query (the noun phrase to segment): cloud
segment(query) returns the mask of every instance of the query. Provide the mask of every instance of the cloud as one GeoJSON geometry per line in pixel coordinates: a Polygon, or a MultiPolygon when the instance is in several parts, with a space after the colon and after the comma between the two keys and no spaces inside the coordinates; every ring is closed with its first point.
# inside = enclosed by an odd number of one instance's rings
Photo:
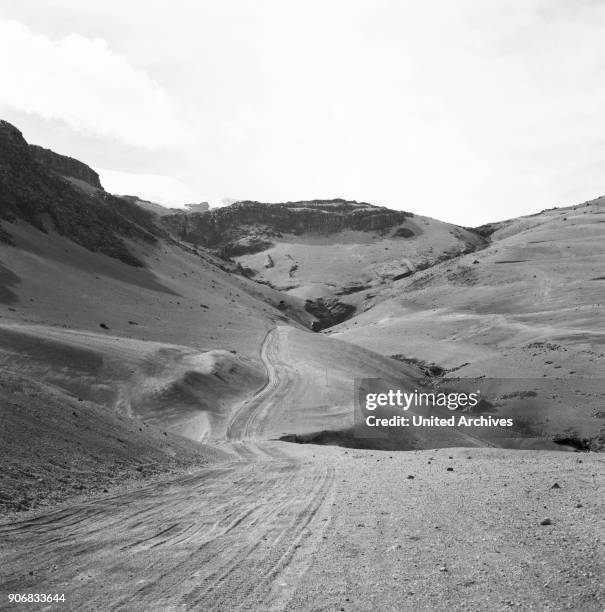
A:
{"type": "Polygon", "coordinates": [[[91,39],[78,34],[70,34],[56,40],[44,35],[35,33],[19,22],[0,18],[0,73],[3,77],[0,92],[0,105],[49,119],[61,120],[78,132],[98,137],[114,139],[125,144],[148,149],[179,145],[191,140],[191,133],[179,115],[178,108],[165,89],[143,71],[135,67],[123,56],[109,48],[102,38],[91,39]]]}
{"type": "Polygon", "coordinates": [[[605,2],[601,0],[479,0],[404,2],[397,0],[314,0],[298,5],[277,0],[218,2],[180,1],[177,10],[170,0],[1,2],[0,13],[14,22],[0,22],[0,110],[22,130],[28,139],[105,168],[176,177],[196,190],[198,196],[167,183],[160,190],[153,178],[148,191],[129,181],[115,191],[131,191],[172,202],[209,200],[208,193],[268,201],[340,196],[388,205],[468,225],[528,213],[557,204],[586,200],[602,192],[605,181],[605,63],[605,2]]]}
{"type": "Polygon", "coordinates": [[[100,176],[101,182],[106,190],[112,193],[120,195],[135,195],[143,199],[172,207],[182,207],[186,203],[196,203],[204,200],[184,183],[174,177],[156,174],[129,173],[109,169],[95,168],[100,176]]]}

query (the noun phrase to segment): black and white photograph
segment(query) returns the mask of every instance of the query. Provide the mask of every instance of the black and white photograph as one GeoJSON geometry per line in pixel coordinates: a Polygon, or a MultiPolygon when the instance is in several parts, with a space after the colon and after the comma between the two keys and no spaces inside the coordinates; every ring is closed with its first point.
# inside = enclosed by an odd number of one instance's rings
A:
{"type": "Polygon", "coordinates": [[[605,608],[605,2],[595,0],[0,0],[0,611],[147,612],[603,612],[605,608]]]}

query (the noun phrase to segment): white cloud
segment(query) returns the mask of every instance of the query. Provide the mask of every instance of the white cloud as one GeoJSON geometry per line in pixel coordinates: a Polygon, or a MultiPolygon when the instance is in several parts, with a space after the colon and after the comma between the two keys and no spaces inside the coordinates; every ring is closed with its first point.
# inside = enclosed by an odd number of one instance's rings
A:
{"type": "Polygon", "coordinates": [[[160,85],[143,71],[136,68],[123,56],[109,48],[102,38],[87,38],[78,34],[69,34],[55,40],[47,36],[35,33],[19,22],[0,18],[0,73],[3,77],[0,92],[0,106],[12,108],[48,119],[61,120],[77,131],[90,135],[114,139],[126,144],[151,149],[180,144],[189,141],[190,135],[172,99],[160,85]]]}
{"type": "Polygon", "coordinates": [[[182,207],[187,203],[197,203],[205,200],[181,181],[170,176],[151,174],[129,173],[109,169],[95,168],[100,176],[101,182],[105,189],[111,193],[122,195],[135,195],[143,199],[171,207],[182,207]]]}
{"type": "MultiPolygon", "coordinates": [[[[159,197],[173,201],[208,200],[207,193],[267,201],[339,196],[378,203],[469,225],[587,199],[605,190],[605,66],[605,2],[594,0],[458,0],[375,0],[308,0],[304,5],[277,0],[216,2],[153,0],[0,2],[2,14],[20,22],[0,25],[0,113],[9,103],[36,115],[9,113],[30,141],[65,148],[65,152],[97,166],[178,177],[201,195],[183,195],[177,186],[165,185],[159,197]],[[152,151],[122,146],[124,142],[146,146],[181,145],[152,151]],[[34,121],[37,116],[60,118],[79,132],[52,121],[34,121]],[[100,138],[82,138],[83,130],[100,138]]],[[[119,191],[147,192],[137,184],[119,191]]],[[[148,191],[159,189],[153,179],[148,191]]]]}

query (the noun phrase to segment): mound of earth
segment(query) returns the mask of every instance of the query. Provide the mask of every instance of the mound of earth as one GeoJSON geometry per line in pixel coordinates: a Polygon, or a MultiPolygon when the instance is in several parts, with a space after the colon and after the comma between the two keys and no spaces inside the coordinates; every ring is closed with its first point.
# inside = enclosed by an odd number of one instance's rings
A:
{"type": "Polygon", "coordinates": [[[191,442],[169,431],[109,410],[105,406],[18,372],[3,370],[0,374],[0,412],[2,426],[0,430],[0,512],[21,511],[74,498],[102,493],[117,485],[142,484],[151,478],[201,467],[222,457],[216,450],[191,442]]]}

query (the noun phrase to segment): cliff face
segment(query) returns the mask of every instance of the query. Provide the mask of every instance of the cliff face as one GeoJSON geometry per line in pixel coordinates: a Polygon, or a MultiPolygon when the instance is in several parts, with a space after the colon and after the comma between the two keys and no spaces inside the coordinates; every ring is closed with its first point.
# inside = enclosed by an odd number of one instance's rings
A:
{"type": "Polygon", "coordinates": [[[264,239],[283,234],[303,235],[307,233],[327,235],[345,230],[380,231],[395,227],[413,214],[402,211],[396,211],[363,203],[341,200],[313,200],[313,201],[270,204],[249,201],[239,202],[224,208],[214,209],[204,213],[178,213],[163,217],[164,225],[180,239],[207,247],[220,249],[227,254],[247,248],[242,240],[250,242],[250,252],[261,250],[269,243],[264,239]]]}
{"type": "Polygon", "coordinates": [[[99,189],[103,189],[98,174],[91,168],[85,164],[73,158],[56,153],[51,150],[35,145],[29,145],[30,150],[34,158],[44,167],[55,172],[60,175],[74,178],[82,180],[99,189]]]}
{"type": "MultiPolygon", "coordinates": [[[[130,252],[123,239],[127,238],[153,242],[164,232],[154,225],[152,214],[123,199],[115,197],[101,190],[96,194],[88,195],[76,188],[49,167],[49,159],[57,167],[62,157],[51,152],[42,154],[45,161],[41,162],[38,149],[29,146],[18,129],[7,122],[0,120],[0,218],[9,221],[23,220],[44,232],[53,230],[92,251],[98,251],[131,265],[140,266],[141,262],[130,252]]],[[[0,229],[0,238],[10,242],[10,231],[0,229]]],[[[81,163],[80,169],[88,167],[81,163]]]]}

